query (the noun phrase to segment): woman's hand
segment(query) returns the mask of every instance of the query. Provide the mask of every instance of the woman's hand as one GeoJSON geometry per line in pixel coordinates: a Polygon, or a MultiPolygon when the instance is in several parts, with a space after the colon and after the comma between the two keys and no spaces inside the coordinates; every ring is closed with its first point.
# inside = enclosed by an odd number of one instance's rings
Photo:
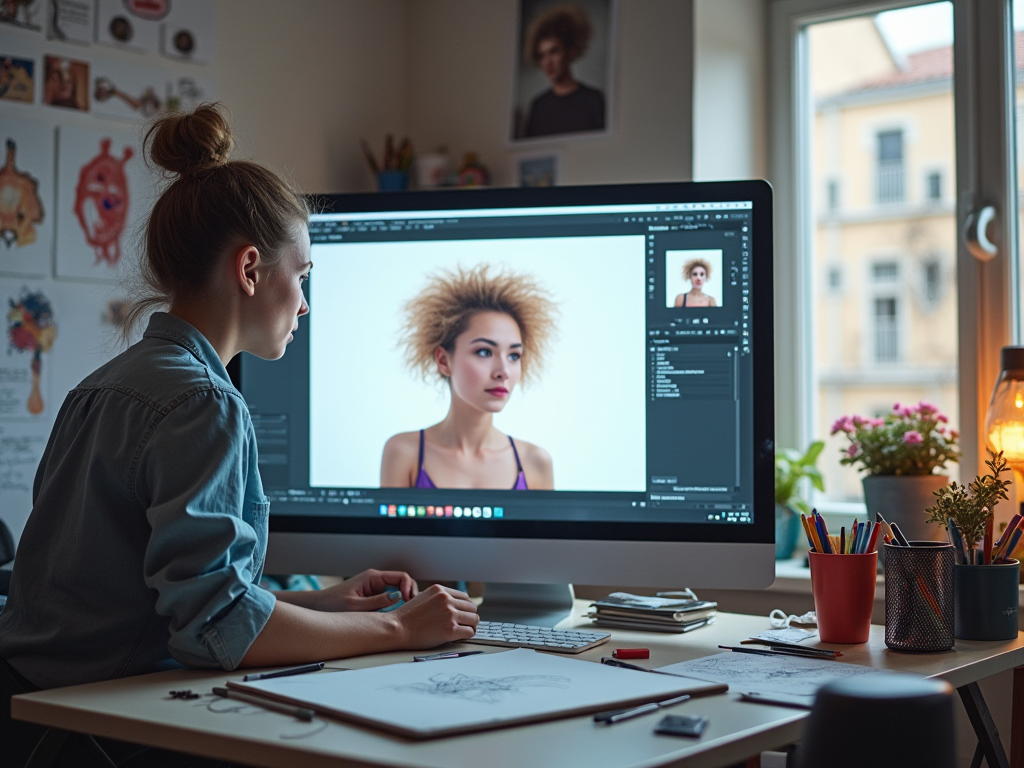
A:
{"type": "Polygon", "coordinates": [[[402,648],[412,650],[433,648],[448,642],[471,639],[475,633],[479,619],[476,606],[466,593],[434,584],[389,615],[398,621],[402,648]]]}
{"type": "Polygon", "coordinates": [[[408,602],[417,595],[417,587],[415,581],[407,573],[398,571],[381,571],[370,569],[346,580],[342,583],[315,593],[316,605],[307,606],[318,610],[331,612],[352,611],[374,611],[391,606],[396,600],[390,599],[388,592],[401,592],[401,598],[408,602]]]}

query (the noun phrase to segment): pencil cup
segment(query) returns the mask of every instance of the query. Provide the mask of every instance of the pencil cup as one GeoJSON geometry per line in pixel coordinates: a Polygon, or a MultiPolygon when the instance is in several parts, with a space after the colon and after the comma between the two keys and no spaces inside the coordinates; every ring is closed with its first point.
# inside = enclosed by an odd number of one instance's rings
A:
{"type": "Polygon", "coordinates": [[[957,639],[994,641],[1016,639],[1018,631],[1019,563],[1013,559],[1010,563],[983,565],[954,564],[955,604],[955,617],[954,634],[957,639]]]}
{"type": "Polygon", "coordinates": [[[812,587],[820,640],[829,643],[849,644],[867,642],[869,634],[876,584],[877,552],[866,554],[824,554],[811,551],[809,555],[812,587]]]}
{"type": "Polygon", "coordinates": [[[386,170],[378,172],[378,187],[379,191],[402,191],[406,190],[408,186],[409,176],[407,172],[398,170],[386,170]]]}
{"type": "Polygon", "coordinates": [[[890,649],[903,652],[938,652],[951,650],[954,643],[954,551],[952,545],[943,542],[923,541],[911,541],[909,547],[885,545],[885,642],[890,649]]]}

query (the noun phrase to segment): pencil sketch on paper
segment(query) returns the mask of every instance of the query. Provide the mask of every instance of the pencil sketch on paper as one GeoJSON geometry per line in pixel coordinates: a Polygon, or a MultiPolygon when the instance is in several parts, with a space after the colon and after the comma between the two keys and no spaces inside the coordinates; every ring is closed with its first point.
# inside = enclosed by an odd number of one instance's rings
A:
{"type": "Polygon", "coordinates": [[[834,680],[866,674],[883,673],[879,670],[865,666],[824,660],[779,656],[767,656],[729,652],[671,665],[660,670],[711,682],[727,683],[731,690],[739,692],[784,693],[803,695],[814,695],[820,687],[834,680]]]}
{"type": "Polygon", "coordinates": [[[539,687],[567,689],[571,681],[567,677],[554,675],[519,675],[496,678],[486,678],[456,673],[454,674],[437,674],[430,677],[428,681],[386,687],[400,692],[419,693],[439,696],[460,698],[475,703],[498,704],[513,696],[524,694],[528,688],[539,687]]]}

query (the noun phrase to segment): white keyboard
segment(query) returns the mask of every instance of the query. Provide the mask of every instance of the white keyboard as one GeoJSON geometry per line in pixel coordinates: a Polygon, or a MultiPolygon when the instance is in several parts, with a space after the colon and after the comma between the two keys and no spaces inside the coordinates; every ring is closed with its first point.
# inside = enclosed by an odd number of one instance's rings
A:
{"type": "Polygon", "coordinates": [[[560,653],[576,654],[597,646],[608,641],[611,633],[580,630],[559,630],[546,627],[500,622],[479,621],[475,637],[465,642],[487,645],[525,648],[560,653]]]}

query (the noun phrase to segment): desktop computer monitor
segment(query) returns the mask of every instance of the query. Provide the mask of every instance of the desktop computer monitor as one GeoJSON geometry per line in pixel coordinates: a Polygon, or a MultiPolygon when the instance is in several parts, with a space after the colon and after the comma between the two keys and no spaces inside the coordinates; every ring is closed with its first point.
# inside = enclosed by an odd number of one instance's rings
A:
{"type": "Polygon", "coordinates": [[[272,503],[266,571],[351,575],[367,567],[407,570],[417,578],[521,583],[762,588],[774,580],[772,197],[766,182],[746,181],[340,195],[319,198],[309,225],[313,266],[307,286],[310,309],[282,360],[240,359],[240,384],[255,425],[263,484],[272,503]],[[523,356],[471,349],[478,358],[499,355],[520,366],[525,378],[508,392],[486,390],[501,403],[480,405],[517,451],[498,450],[502,478],[473,488],[428,441],[425,462],[416,449],[418,431],[442,422],[449,411],[452,385],[439,374],[427,327],[442,326],[481,300],[472,279],[498,285],[518,307],[523,356]],[[385,447],[398,434],[404,470],[381,481],[385,447]],[[541,369],[538,342],[546,341],[541,369]]]}

